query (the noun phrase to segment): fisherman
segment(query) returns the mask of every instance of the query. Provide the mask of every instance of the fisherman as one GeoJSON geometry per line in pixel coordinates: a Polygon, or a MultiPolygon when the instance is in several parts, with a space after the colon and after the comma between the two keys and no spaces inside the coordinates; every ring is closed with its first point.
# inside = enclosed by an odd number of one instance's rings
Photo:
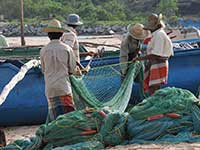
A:
{"type": "Polygon", "coordinates": [[[70,30],[70,32],[65,32],[61,38],[61,42],[62,41],[68,45],[72,48],[76,58],[77,62],[80,63],[80,56],[92,56],[97,55],[96,53],[91,51],[89,52],[85,52],[79,53],[79,44],[77,34],[77,27],[83,24],[80,20],[80,19],[79,15],[75,14],[69,14],[67,20],[67,24],[70,30]]]}
{"type": "Polygon", "coordinates": [[[146,60],[145,66],[144,77],[144,91],[149,93],[150,95],[154,94],[155,91],[159,89],[162,85],[167,83],[168,75],[168,61],[169,57],[173,55],[173,46],[171,41],[168,35],[165,33],[164,28],[165,26],[157,14],[151,14],[148,18],[148,25],[146,29],[150,30],[152,34],[152,37],[147,47],[147,55],[140,57],[135,58],[133,61],[140,60],[138,61],[145,60],[146,60]]]}
{"type": "Polygon", "coordinates": [[[122,82],[127,72],[129,63],[127,62],[131,61],[139,55],[139,51],[141,50],[141,45],[144,39],[145,38],[147,37],[149,33],[148,31],[143,29],[145,27],[141,24],[138,23],[134,25],[129,25],[128,28],[128,32],[124,38],[121,43],[120,57],[121,69],[121,76],[122,82]]]}
{"type": "Polygon", "coordinates": [[[40,53],[41,65],[43,74],[44,72],[45,86],[45,93],[47,97],[48,101],[49,115],[48,113],[47,123],[51,121],[56,119],[56,117],[62,114],[64,114],[75,110],[74,104],[73,101],[71,85],[69,77],[72,74],[76,74],[80,75],[82,73],[79,69],[76,64],[76,59],[74,55],[73,50],[67,45],[60,41],[60,39],[66,30],[61,27],[60,21],[59,21],[55,19],[50,22],[49,23],[47,27],[43,29],[43,31],[48,33],[48,36],[51,41],[48,44],[48,45],[41,49],[40,53]]]}

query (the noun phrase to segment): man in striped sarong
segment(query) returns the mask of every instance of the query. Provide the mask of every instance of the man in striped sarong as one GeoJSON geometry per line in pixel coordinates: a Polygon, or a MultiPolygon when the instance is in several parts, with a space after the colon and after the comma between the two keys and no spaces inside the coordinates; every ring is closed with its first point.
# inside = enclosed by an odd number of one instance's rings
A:
{"type": "Polygon", "coordinates": [[[153,14],[148,17],[148,25],[147,29],[151,31],[152,35],[150,42],[148,44],[147,49],[147,53],[145,56],[136,58],[132,61],[141,60],[145,60],[144,82],[144,91],[149,93],[150,95],[154,94],[154,92],[160,88],[160,86],[167,83],[168,75],[168,61],[169,57],[173,55],[173,47],[172,43],[170,39],[167,35],[164,30],[165,25],[164,24],[159,16],[155,14],[153,14]]]}
{"type": "Polygon", "coordinates": [[[52,98],[48,98],[48,106],[49,112],[47,120],[47,122],[49,122],[56,119],[59,115],[68,113],[75,110],[73,100],[73,98],[71,94],[67,94],[69,95],[61,96],[57,96],[52,98]]]}
{"type": "MultiPolygon", "coordinates": [[[[62,28],[60,23],[58,20],[54,20],[50,22],[48,26],[43,29],[43,31],[48,33],[48,37],[49,37],[51,41],[46,46],[42,48],[40,52],[40,56],[42,71],[44,73],[45,85],[45,93],[48,100],[48,108],[49,110],[46,124],[47,123],[56,119],[59,115],[67,113],[75,110],[75,108],[73,102],[71,85],[69,77],[72,74],[76,74],[79,70],[77,66],[76,59],[73,53],[73,50],[67,45],[60,41],[61,36],[62,36],[65,29],[62,28]]],[[[81,71],[78,73],[81,74],[81,71]]]]}

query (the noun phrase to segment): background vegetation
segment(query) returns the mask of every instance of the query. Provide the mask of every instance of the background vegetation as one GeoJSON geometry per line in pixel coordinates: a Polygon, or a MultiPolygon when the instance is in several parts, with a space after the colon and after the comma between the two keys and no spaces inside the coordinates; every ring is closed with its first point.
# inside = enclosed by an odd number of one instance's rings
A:
{"type": "MultiPolygon", "coordinates": [[[[25,8],[25,19],[26,23],[37,23],[40,21],[44,21],[53,17],[55,17],[63,21],[64,21],[69,13],[76,13],[80,15],[82,20],[87,24],[125,24],[130,21],[135,22],[142,22],[146,19],[146,15],[151,12],[155,12],[159,13],[162,12],[169,21],[174,19],[175,21],[178,16],[178,11],[177,0],[150,0],[152,1],[146,0],[111,0],[24,0],[25,5],[24,10],[25,8]]],[[[0,14],[4,15],[5,19],[10,22],[15,21],[19,21],[20,11],[20,0],[0,0],[0,14]]]]}

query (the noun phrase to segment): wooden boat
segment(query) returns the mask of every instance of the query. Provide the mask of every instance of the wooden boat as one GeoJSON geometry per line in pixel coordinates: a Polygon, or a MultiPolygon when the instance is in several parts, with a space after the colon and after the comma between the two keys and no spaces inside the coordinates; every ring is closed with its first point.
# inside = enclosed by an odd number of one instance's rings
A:
{"type": "MultiPolygon", "coordinates": [[[[24,60],[32,58],[38,58],[39,56],[39,52],[43,45],[39,45],[37,46],[28,46],[14,47],[0,48],[0,59],[5,59],[20,60],[24,60]]],[[[119,56],[120,50],[116,48],[115,50],[111,51],[101,50],[99,51],[100,57],[108,57],[119,56]]],[[[191,39],[187,40],[182,40],[172,42],[177,44],[180,43],[200,42],[200,39],[191,39]]],[[[88,50],[82,45],[80,45],[79,51],[82,52],[88,52],[88,50]]],[[[83,60],[85,57],[80,58],[83,60]]]]}

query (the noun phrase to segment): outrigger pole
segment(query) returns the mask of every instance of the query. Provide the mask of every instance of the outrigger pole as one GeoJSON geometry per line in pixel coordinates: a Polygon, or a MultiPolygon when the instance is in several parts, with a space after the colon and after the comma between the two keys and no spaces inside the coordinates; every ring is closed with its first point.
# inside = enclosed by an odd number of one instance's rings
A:
{"type": "Polygon", "coordinates": [[[21,12],[20,15],[21,13],[20,17],[21,29],[21,44],[22,46],[25,45],[24,31],[24,0],[20,0],[21,2],[20,6],[21,8],[21,12]]]}

